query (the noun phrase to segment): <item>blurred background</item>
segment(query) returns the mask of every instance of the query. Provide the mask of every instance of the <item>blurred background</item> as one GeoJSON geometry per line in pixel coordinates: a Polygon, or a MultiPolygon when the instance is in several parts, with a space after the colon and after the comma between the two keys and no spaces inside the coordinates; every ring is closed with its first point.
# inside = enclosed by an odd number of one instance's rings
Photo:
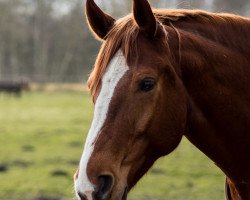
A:
{"type": "MultiPolygon", "coordinates": [[[[93,65],[101,43],[96,41],[89,31],[84,15],[84,1],[76,0],[0,0],[0,89],[0,130],[0,200],[63,200],[74,199],[72,177],[77,166],[82,152],[84,142],[92,117],[93,107],[85,83],[93,65]]],[[[199,199],[203,200],[218,199],[224,199],[224,177],[214,164],[184,138],[181,144],[176,151],[166,158],[160,159],[130,194],[129,200],[177,200],[199,199]]],[[[250,17],[250,0],[203,0],[149,0],[152,5],[159,8],[173,8],[202,9],[215,12],[229,12],[250,17]]],[[[125,15],[131,11],[131,1],[111,0],[96,0],[98,4],[106,11],[117,18],[125,15]]]]}

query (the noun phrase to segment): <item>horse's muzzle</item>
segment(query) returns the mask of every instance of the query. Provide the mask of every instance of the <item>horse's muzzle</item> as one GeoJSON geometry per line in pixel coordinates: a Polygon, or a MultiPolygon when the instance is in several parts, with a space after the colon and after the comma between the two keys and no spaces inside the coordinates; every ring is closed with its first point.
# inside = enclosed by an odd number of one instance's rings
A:
{"type": "MultiPolygon", "coordinates": [[[[112,199],[117,200],[127,200],[127,198],[128,190],[126,186],[122,195],[123,196],[121,196],[117,198],[112,198],[111,195],[111,191],[112,193],[111,189],[107,194],[106,192],[102,190],[93,192],[91,196],[92,197],[89,197],[88,199],[86,195],[79,192],[78,195],[80,198],[80,200],[108,200],[112,199]]],[[[107,184],[106,186],[104,187],[108,186],[107,184]]],[[[110,183],[106,183],[108,184],[110,183]]]]}
{"type": "MultiPolygon", "coordinates": [[[[101,175],[103,176],[99,176],[98,179],[99,184],[98,185],[96,191],[95,190],[92,194],[92,199],[95,200],[109,200],[111,196],[111,193],[114,181],[113,177],[109,175],[101,175]]],[[[82,192],[78,192],[78,194],[81,200],[89,200],[86,195],[81,193],[82,192]]]]}

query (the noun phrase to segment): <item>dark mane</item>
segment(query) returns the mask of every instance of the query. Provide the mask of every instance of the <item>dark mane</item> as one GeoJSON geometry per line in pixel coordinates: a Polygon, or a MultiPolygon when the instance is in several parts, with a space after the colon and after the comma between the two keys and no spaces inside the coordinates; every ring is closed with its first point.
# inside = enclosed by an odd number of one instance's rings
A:
{"type": "MultiPolygon", "coordinates": [[[[101,82],[101,78],[103,75],[107,67],[109,62],[116,52],[121,48],[127,61],[131,59],[130,58],[138,53],[136,42],[139,31],[139,29],[133,18],[134,17],[130,14],[116,21],[115,25],[106,37],[102,45],[95,64],[88,81],[88,85],[90,89],[92,95],[94,96],[101,82]]],[[[173,23],[175,25],[179,22],[187,21],[191,20],[203,24],[215,24],[219,25],[221,24],[226,26],[231,25],[235,25],[244,24],[246,20],[250,22],[249,19],[232,14],[222,13],[212,13],[204,11],[198,10],[191,10],[159,9],[155,9],[154,14],[158,21],[165,25],[169,25],[173,23]]],[[[194,28],[193,26],[188,29],[194,28]]]]}

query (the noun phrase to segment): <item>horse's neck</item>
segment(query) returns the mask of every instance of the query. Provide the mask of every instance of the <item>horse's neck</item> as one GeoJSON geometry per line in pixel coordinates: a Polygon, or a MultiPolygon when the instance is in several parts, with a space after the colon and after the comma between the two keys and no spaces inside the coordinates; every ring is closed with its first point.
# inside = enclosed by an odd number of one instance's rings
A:
{"type": "Polygon", "coordinates": [[[188,131],[186,135],[192,143],[193,143],[207,155],[231,178],[241,180],[243,176],[250,181],[250,163],[249,159],[250,143],[250,125],[249,112],[250,92],[249,88],[250,80],[250,59],[250,24],[248,20],[245,25],[239,24],[239,28],[236,24],[232,25],[212,25],[208,27],[201,24],[196,24],[192,30],[192,24],[187,28],[181,28],[179,23],[180,42],[181,46],[180,51],[175,51],[176,59],[180,58],[182,78],[189,100],[190,108],[188,122],[188,131]],[[241,27],[245,27],[244,31],[241,27]]]}

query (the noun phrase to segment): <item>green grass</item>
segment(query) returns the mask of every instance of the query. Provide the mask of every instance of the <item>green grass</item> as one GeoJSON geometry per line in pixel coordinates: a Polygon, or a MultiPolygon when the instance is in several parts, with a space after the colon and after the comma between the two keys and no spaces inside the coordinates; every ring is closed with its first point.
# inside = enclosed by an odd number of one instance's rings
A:
{"type": "MultiPolygon", "coordinates": [[[[0,199],[7,200],[18,200],[33,199],[40,196],[62,199],[66,200],[70,199],[74,199],[72,177],[78,164],[83,148],[85,137],[91,122],[93,108],[88,94],[77,92],[31,92],[25,94],[20,98],[11,97],[0,94],[0,199]],[[6,172],[1,168],[6,167],[6,172]],[[54,173],[60,173],[56,177],[54,173]]],[[[129,195],[129,200],[190,200],[188,199],[211,200],[224,199],[224,176],[209,159],[200,152],[184,138],[179,147],[170,155],[159,160],[129,195]]]]}

